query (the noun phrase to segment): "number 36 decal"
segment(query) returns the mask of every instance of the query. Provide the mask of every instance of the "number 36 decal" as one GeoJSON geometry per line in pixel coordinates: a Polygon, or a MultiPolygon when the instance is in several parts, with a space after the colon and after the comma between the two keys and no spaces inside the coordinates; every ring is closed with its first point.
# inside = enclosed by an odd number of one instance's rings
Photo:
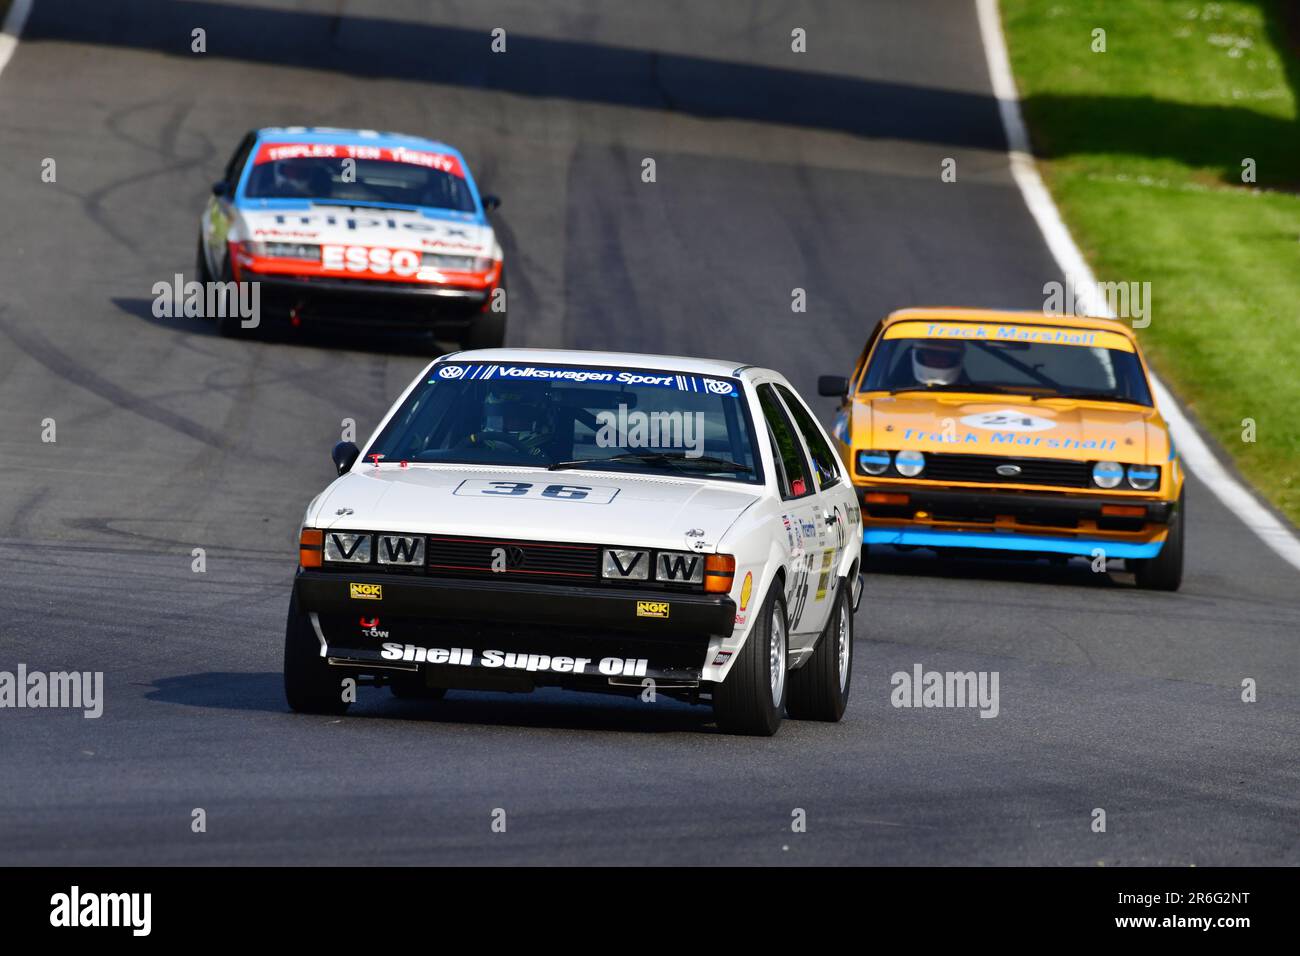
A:
{"type": "Polygon", "coordinates": [[[527,482],[498,480],[466,479],[455,490],[453,494],[463,496],[488,496],[502,498],[524,498],[602,504],[609,503],[618,492],[618,488],[610,486],[592,486],[565,484],[542,484],[527,482]]]}

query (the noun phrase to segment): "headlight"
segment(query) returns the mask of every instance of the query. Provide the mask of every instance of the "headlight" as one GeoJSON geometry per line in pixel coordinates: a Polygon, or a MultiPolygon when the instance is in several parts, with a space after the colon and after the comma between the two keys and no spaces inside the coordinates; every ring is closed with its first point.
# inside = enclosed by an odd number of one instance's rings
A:
{"type": "Polygon", "coordinates": [[[1094,464],[1092,473],[1094,483],[1099,487],[1105,489],[1112,489],[1118,486],[1124,477],[1124,469],[1120,464],[1112,461],[1102,461],[1094,464]]]}
{"type": "Polygon", "coordinates": [[[859,472],[868,475],[879,475],[884,473],[890,465],[890,453],[882,450],[864,450],[857,453],[857,467],[859,472]]]}
{"type": "Polygon", "coordinates": [[[294,259],[310,261],[319,261],[321,257],[321,250],[319,244],[304,243],[268,242],[257,244],[262,246],[262,254],[268,257],[294,259]]]}
{"type": "Polygon", "coordinates": [[[905,477],[914,477],[920,474],[925,466],[925,457],[920,451],[904,450],[897,453],[895,457],[895,467],[898,472],[905,477]]]}
{"type": "Polygon", "coordinates": [[[1136,490],[1150,490],[1158,484],[1160,479],[1160,470],[1158,466],[1138,465],[1130,465],[1127,469],[1127,480],[1129,485],[1136,490]]]}
{"type": "Polygon", "coordinates": [[[421,255],[421,266],[441,271],[488,272],[495,266],[495,260],[490,257],[478,257],[426,252],[421,255]]]}

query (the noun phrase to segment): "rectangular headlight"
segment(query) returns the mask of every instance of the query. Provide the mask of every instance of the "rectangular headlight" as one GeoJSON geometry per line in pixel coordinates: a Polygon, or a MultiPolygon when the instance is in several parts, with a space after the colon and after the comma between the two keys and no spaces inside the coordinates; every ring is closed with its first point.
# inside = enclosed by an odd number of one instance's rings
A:
{"type": "Polygon", "coordinates": [[[605,549],[603,553],[602,578],[617,580],[647,580],[650,564],[649,553],[643,550],[627,549],[605,549]]]}
{"type": "Polygon", "coordinates": [[[657,581],[671,583],[701,583],[704,578],[705,555],[697,553],[660,551],[657,556],[655,575],[657,581]]]}
{"type": "Polygon", "coordinates": [[[293,259],[308,261],[319,261],[321,257],[321,250],[319,244],[307,243],[266,242],[262,243],[263,253],[266,257],[293,259]]]}
{"type": "Polygon", "coordinates": [[[325,536],[325,560],[332,562],[359,563],[369,563],[371,559],[371,535],[338,531],[326,531],[325,536]]]}
{"type": "Polygon", "coordinates": [[[430,268],[441,271],[475,271],[476,257],[468,256],[425,252],[421,256],[421,265],[430,268]]]}

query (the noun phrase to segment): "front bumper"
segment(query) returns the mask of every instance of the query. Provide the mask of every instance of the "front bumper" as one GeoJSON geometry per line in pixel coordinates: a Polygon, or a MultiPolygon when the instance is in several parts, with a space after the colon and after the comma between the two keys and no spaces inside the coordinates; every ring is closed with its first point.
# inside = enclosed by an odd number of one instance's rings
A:
{"type": "Polygon", "coordinates": [[[1027,553],[1093,556],[1099,551],[1109,558],[1143,559],[1156,557],[1163,546],[1164,540],[1140,542],[1091,537],[1062,537],[1012,532],[985,532],[922,528],[877,526],[864,530],[864,544],[940,549],[1000,550],[1027,553]]]}
{"type": "Polygon", "coordinates": [[[463,329],[485,308],[492,290],[407,282],[387,282],[364,279],[339,279],[262,273],[245,269],[242,278],[260,283],[262,308],[274,313],[285,313],[295,319],[313,324],[339,324],[362,323],[369,327],[406,328],[450,327],[463,329]]]}
{"type": "Polygon", "coordinates": [[[1099,548],[1109,557],[1141,559],[1158,555],[1177,505],[1171,501],[1147,497],[1077,493],[1038,493],[1017,491],[906,486],[891,482],[888,486],[857,486],[863,506],[864,543],[905,547],[980,549],[1091,556],[1099,548]],[[871,492],[908,495],[906,503],[872,503],[866,497],[871,492]],[[1107,506],[1141,510],[1138,514],[1106,514],[1107,506]]]}
{"type": "Polygon", "coordinates": [[[711,640],[732,635],[737,607],[728,595],[441,579],[393,574],[362,574],[301,570],[294,582],[298,607],[312,617],[325,656],[334,664],[375,671],[422,670],[430,685],[484,687],[483,680],[505,680],[505,689],[526,689],[543,684],[571,686],[625,682],[636,687],[647,677],[665,686],[698,684],[711,640]]]}

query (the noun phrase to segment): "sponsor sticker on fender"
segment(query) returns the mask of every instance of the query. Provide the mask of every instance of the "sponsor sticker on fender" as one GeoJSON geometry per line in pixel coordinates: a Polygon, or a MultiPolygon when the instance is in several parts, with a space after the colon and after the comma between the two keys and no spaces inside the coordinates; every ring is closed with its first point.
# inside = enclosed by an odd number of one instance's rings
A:
{"type": "Polygon", "coordinates": [[[421,256],[418,251],[407,249],[394,249],[353,245],[328,245],[322,245],[322,271],[344,274],[363,274],[375,277],[412,277],[417,275],[421,268],[421,256]]]}

